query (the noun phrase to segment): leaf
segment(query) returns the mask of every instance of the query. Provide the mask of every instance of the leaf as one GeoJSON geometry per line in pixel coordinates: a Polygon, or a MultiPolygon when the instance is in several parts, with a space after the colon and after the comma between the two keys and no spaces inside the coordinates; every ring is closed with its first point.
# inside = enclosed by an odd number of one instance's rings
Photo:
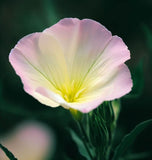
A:
{"type": "Polygon", "coordinates": [[[44,15],[47,21],[48,26],[49,25],[52,25],[59,21],[59,18],[60,20],[57,10],[56,12],[56,7],[54,2],[51,0],[52,1],[48,0],[44,0],[42,4],[43,4],[43,9],[44,15]]]}
{"type": "Polygon", "coordinates": [[[135,153],[129,154],[126,156],[125,157],[126,160],[138,160],[143,159],[141,160],[149,158],[152,156],[152,152],[150,150],[149,152],[135,153]]]}
{"type": "Polygon", "coordinates": [[[5,147],[1,144],[0,143],[0,147],[5,153],[10,160],[17,160],[17,158],[15,158],[13,154],[5,147]]]}
{"type": "Polygon", "coordinates": [[[71,160],[71,158],[69,158],[64,152],[63,156],[63,160],[71,160]]]}
{"type": "Polygon", "coordinates": [[[85,157],[87,160],[91,160],[89,155],[84,145],[82,140],[80,138],[73,130],[69,129],[71,135],[73,140],[74,140],[76,144],[81,155],[85,157]]]}
{"type": "Polygon", "coordinates": [[[144,24],[142,25],[142,29],[145,35],[146,39],[147,46],[148,46],[150,51],[152,52],[152,44],[151,46],[152,40],[152,32],[148,26],[144,24]]]}
{"type": "Polygon", "coordinates": [[[149,26],[148,26],[144,24],[142,25],[142,29],[145,35],[147,47],[148,47],[150,55],[149,53],[149,58],[150,68],[152,65],[152,44],[151,46],[152,42],[152,31],[149,26]]]}
{"type": "Polygon", "coordinates": [[[150,125],[152,125],[152,119],[142,122],[135,127],[130,133],[125,136],[124,137],[119,145],[116,147],[113,158],[112,160],[118,160],[127,150],[134,142],[136,137],[147,127],[150,125]]]}
{"type": "Polygon", "coordinates": [[[144,59],[140,59],[140,60],[136,65],[133,69],[132,67],[132,72],[131,70],[133,82],[133,87],[131,93],[130,93],[124,97],[127,98],[139,98],[141,95],[143,91],[144,85],[144,71],[143,69],[144,59]]]}

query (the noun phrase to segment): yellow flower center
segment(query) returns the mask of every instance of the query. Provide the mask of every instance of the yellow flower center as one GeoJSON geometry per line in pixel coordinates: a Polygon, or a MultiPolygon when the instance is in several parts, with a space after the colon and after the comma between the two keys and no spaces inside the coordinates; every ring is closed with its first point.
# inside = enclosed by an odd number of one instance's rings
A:
{"type": "Polygon", "coordinates": [[[76,102],[80,101],[78,100],[83,93],[84,93],[85,89],[86,88],[82,88],[82,86],[78,83],[73,80],[71,83],[63,84],[60,90],[60,95],[68,102],[76,102]]]}

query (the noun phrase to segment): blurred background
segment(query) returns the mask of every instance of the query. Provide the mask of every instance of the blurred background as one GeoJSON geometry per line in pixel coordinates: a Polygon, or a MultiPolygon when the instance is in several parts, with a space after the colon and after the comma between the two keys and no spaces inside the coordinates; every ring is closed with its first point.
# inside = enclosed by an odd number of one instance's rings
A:
{"type": "MultiPolygon", "coordinates": [[[[102,24],[111,31],[113,35],[117,35],[121,37],[127,45],[131,53],[131,59],[127,63],[131,71],[134,84],[132,92],[128,95],[122,98],[122,106],[117,128],[116,140],[121,138],[124,134],[129,132],[137,124],[142,121],[152,118],[152,0],[78,0],[8,0],[1,0],[0,3],[0,140],[4,142],[6,145],[10,146],[9,138],[11,142],[14,140],[13,135],[18,135],[25,127],[25,131],[28,130],[28,124],[31,128],[31,120],[33,128],[36,124],[36,130],[34,135],[42,133],[45,135],[45,140],[48,139],[48,146],[51,144],[50,151],[45,151],[45,156],[41,160],[57,160],[66,159],[78,160],[80,159],[78,151],[67,130],[69,126],[74,126],[74,123],[70,114],[69,111],[59,107],[55,109],[43,105],[24,92],[22,84],[19,78],[15,73],[8,60],[8,56],[10,51],[21,38],[26,35],[35,32],[40,32],[54,24],[64,17],[76,17],[81,19],[86,18],[94,19],[102,24]],[[22,129],[18,129],[21,125],[22,129]],[[7,136],[9,140],[5,140],[7,136]]],[[[152,150],[152,127],[146,130],[137,138],[135,143],[132,148],[132,152],[143,152],[152,150]]],[[[45,142],[37,142],[36,140],[32,142],[40,145],[45,142]]],[[[23,142],[18,146],[24,146],[23,142]]],[[[24,140],[24,134],[22,134],[23,138],[24,140]]],[[[36,160],[32,159],[27,160],[36,160]]]]}

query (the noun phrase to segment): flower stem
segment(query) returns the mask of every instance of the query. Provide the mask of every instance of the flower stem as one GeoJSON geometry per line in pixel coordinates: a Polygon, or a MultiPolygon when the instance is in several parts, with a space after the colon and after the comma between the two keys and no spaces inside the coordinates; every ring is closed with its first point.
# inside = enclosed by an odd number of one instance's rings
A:
{"type": "Polygon", "coordinates": [[[77,121],[78,126],[82,136],[83,143],[91,159],[91,160],[95,160],[94,159],[89,149],[89,147],[87,143],[88,142],[89,142],[88,138],[85,131],[83,126],[80,121],[77,121]]]}

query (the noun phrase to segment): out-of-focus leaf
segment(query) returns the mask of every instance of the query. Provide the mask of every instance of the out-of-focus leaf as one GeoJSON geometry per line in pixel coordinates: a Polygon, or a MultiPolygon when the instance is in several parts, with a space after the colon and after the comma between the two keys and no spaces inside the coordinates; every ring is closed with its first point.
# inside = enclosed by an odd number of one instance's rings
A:
{"type": "Polygon", "coordinates": [[[121,143],[117,146],[112,160],[119,160],[122,155],[124,155],[124,154],[128,149],[134,142],[137,136],[147,127],[151,125],[152,125],[152,119],[142,122],[136,126],[133,130],[122,139],[121,143]]]}
{"type": "Polygon", "coordinates": [[[145,35],[147,44],[149,49],[151,52],[152,54],[152,29],[151,31],[147,25],[142,25],[142,29],[145,35]]]}
{"type": "Polygon", "coordinates": [[[142,25],[142,29],[145,35],[146,39],[146,43],[149,50],[149,54],[150,52],[149,56],[149,60],[150,68],[152,68],[152,27],[151,29],[146,25],[142,25]]]}
{"type": "Polygon", "coordinates": [[[63,155],[63,160],[73,160],[66,155],[63,155]]]}
{"type": "Polygon", "coordinates": [[[137,65],[136,64],[135,68],[132,69],[132,75],[133,83],[133,87],[131,93],[125,96],[125,98],[138,98],[142,93],[144,86],[144,77],[143,66],[143,62],[144,62],[142,58],[137,65]]]}
{"type": "Polygon", "coordinates": [[[129,154],[124,157],[126,160],[138,160],[143,159],[141,160],[148,158],[149,158],[151,157],[152,159],[151,155],[152,157],[152,152],[151,151],[149,152],[135,153],[129,154]]]}
{"type": "Polygon", "coordinates": [[[54,1],[52,0],[44,0],[42,4],[43,4],[44,14],[45,12],[45,17],[47,20],[48,25],[52,25],[58,22],[59,21],[59,17],[57,12],[56,9],[55,4],[54,6],[54,1]]]}
{"type": "Polygon", "coordinates": [[[82,140],[81,139],[73,130],[69,129],[70,133],[72,138],[76,144],[81,155],[85,157],[87,160],[91,160],[89,155],[84,145],[82,140]]]}
{"type": "Polygon", "coordinates": [[[15,158],[13,154],[5,147],[1,144],[0,143],[0,147],[5,153],[10,160],[17,160],[17,158],[15,158]]]}
{"type": "Polygon", "coordinates": [[[0,99],[2,95],[2,82],[0,80],[0,99]]]}

